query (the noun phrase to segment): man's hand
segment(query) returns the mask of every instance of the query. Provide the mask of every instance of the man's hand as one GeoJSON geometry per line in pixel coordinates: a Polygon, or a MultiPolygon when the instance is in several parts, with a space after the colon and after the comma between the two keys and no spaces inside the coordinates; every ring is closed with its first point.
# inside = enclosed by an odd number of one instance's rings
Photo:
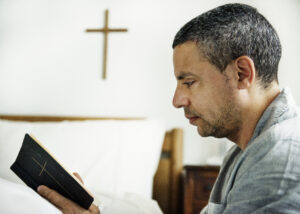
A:
{"type": "MultiPolygon", "coordinates": [[[[100,214],[100,212],[98,208],[93,203],[88,210],[85,209],[78,205],[72,201],[66,198],[55,191],[45,186],[42,185],[37,188],[38,193],[59,209],[61,210],[63,214],[100,214]]],[[[74,174],[82,183],[82,180],[78,174],[74,172],[74,174]]]]}

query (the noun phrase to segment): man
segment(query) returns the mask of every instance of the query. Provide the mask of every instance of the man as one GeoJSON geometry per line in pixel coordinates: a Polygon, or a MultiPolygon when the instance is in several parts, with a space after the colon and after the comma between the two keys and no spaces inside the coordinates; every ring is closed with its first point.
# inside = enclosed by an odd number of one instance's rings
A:
{"type": "MultiPolygon", "coordinates": [[[[227,154],[209,200],[209,204],[201,213],[296,213],[300,208],[300,122],[299,111],[294,105],[289,91],[285,89],[280,91],[278,84],[277,73],[278,65],[281,55],[281,47],[279,39],[274,29],[268,21],[252,7],[240,4],[228,4],[209,11],[195,18],[186,24],[177,34],[173,42],[174,54],[174,72],[178,82],[173,101],[174,106],[178,108],[184,108],[185,115],[193,125],[197,126],[198,131],[201,136],[225,137],[237,144],[227,154]]],[[[57,193],[45,187],[39,187],[38,192],[66,213],[99,213],[97,207],[92,206],[88,212],[57,193]]]]}
{"type": "Polygon", "coordinates": [[[299,110],[294,104],[290,93],[286,88],[280,92],[277,75],[278,65],[281,55],[281,45],[277,34],[271,25],[255,8],[240,4],[228,4],[207,12],[193,19],[181,28],[175,37],[173,44],[174,52],[174,72],[177,79],[177,85],[173,100],[174,107],[183,108],[185,115],[192,125],[196,125],[200,136],[213,136],[219,138],[226,137],[236,144],[227,154],[221,167],[220,172],[211,194],[208,205],[200,213],[295,213],[300,212],[300,123],[299,110]]]}

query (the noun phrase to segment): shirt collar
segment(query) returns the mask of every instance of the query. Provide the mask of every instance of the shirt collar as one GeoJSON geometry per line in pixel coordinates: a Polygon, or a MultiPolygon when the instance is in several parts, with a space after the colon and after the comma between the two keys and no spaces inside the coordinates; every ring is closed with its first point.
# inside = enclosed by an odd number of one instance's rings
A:
{"type": "Polygon", "coordinates": [[[289,107],[290,104],[294,104],[294,101],[289,88],[283,88],[280,93],[272,102],[267,108],[264,112],[256,126],[255,130],[248,144],[249,145],[255,138],[259,136],[261,132],[267,129],[283,120],[286,117],[282,117],[283,114],[288,111],[289,107]]]}

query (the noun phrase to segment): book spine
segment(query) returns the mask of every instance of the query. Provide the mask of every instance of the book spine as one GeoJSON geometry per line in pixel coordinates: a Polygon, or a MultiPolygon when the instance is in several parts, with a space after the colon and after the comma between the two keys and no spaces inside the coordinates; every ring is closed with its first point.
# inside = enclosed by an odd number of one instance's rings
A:
{"type": "Polygon", "coordinates": [[[39,186],[38,183],[35,182],[22,168],[17,162],[14,162],[12,166],[9,168],[18,175],[18,177],[22,178],[22,179],[26,184],[27,185],[33,189],[33,190],[37,192],[37,187],[39,186]]]}

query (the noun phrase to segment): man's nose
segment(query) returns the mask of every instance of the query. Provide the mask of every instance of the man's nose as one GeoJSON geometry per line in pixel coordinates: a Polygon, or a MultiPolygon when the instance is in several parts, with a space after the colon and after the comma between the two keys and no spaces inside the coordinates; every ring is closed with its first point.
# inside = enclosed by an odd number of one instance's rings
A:
{"type": "Polygon", "coordinates": [[[187,96],[181,91],[177,89],[176,90],[173,97],[173,106],[177,108],[185,107],[189,105],[189,100],[187,96]]]}

